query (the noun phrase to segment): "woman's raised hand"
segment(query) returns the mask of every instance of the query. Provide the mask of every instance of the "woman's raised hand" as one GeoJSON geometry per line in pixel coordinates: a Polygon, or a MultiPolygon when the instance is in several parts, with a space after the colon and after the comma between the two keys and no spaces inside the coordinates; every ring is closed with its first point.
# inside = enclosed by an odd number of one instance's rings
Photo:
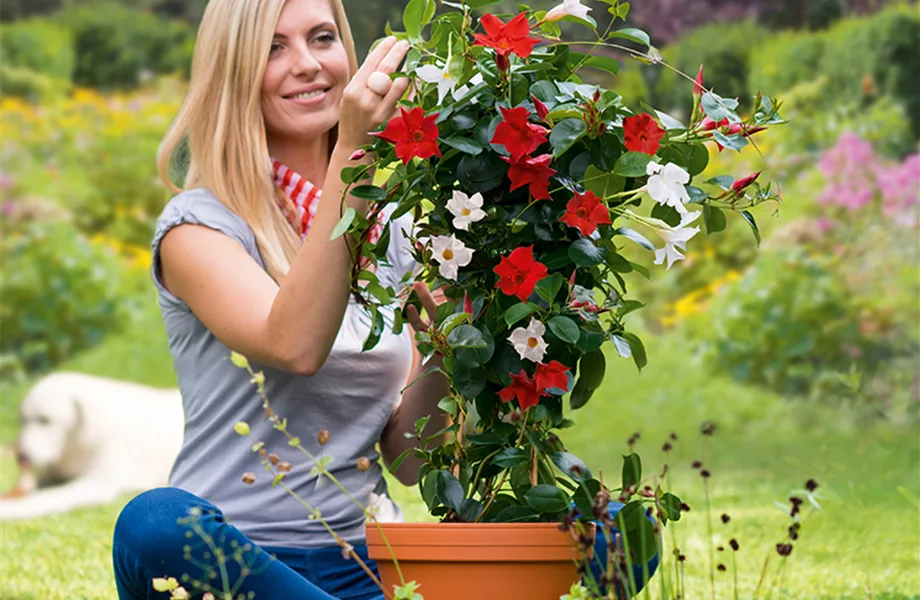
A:
{"type": "Polygon", "coordinates": [[[395,37],[388,37],[381,42],[369,55],[345,88],[340,108],[338,142],[344,151],[350,152],[360,146],[369,142],[371,138],[369,134],[393,116],[397,103],[409,87],[409,79],[404,77],[389,82],[389,75],[397,70],[409,50],[409,43],[405,41],[397,41],[395,37]]]}

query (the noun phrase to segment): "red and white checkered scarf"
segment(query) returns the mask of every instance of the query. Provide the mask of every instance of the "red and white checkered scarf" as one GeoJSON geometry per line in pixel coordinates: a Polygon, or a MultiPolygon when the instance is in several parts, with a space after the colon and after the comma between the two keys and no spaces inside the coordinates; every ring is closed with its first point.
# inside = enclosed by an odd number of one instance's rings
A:
{"type": "MultiPolygon", "coordinates": [[[[279,205],[284,215],[297,233],[305,240],[316,213],[322,192],[319,188],[279,161],[272,159],[273,175],[275,184],[284,192],[285,198],[279,200],[279,205]]],[[[368,236],[370,243],[376,243],[381,237],[383,230],[383,224],[378,222],[372,228],[368,236]]]]}

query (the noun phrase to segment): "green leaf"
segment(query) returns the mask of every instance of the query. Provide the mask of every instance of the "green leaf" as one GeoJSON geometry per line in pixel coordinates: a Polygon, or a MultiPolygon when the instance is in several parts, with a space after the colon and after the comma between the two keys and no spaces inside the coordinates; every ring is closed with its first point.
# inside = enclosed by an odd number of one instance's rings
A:
{"type": "Polygon", "coordinates": [[[646,46],[647,47],[651,45],[649,35],[645,32],[636,28],[626,28],[612,32],[610,35],[611,38],[620,38],[629,40],[646,46]]]}
{"type": "Polygon", "coordinates": [[[749,143],[746,138],[739,134],[731,135],[727,135],[717,130],[712,131],[713,136],[713,140],[717,142],[726,148],[739,151],[746,147],[749,143]]]}
{"type": "Polygon", "coordinates": [[[466,192],[470,194],[492,190],[504,181],[508,171],[507,164],[500,160],[495,154],[490,152],[477,155],[465,155],[461,160],[457,168],[457,177],[466,192]]]}
{"type": "Polygon", "coordinates": [[[453,368],[453,383],[458,392],[466,398],[471,399],[476,398],[482,393],[485,388],[486,382],[486,372],[483,368],[477,367],[471,367],[460,361],[455,361],[453,368]]]}
{"type": "Polygon", "coordinates": [[[661,496],[660,501],[661,508],[669,520],[674,521],[678,521],[681,517],[680,499],[675,495],[671,493],[666,493],[661,496]]]}
{"type": "Polygon", "coordinates": [[[593,394],[600,386],[603,380],[606,368],[606,361],[603,351],[598,349],[583,356],[579,363],[579,377],[570,396],[570,405],[573,410],[580,408],[588,402],[593,394]]]}
{"type": "Polygon", "coordinates": [[[535,522],[539,520],[539,513],[530,507],[523,505],[511,505],[501,510],[492,521],[499,523],[531,522],[535,522]]]}
{"type": "Polygon", "coordinates": [[[389,466],[388,469],[391,474],[395,474],[395,473],[399,468],[405,460],[415,449],[414,447],[410,447],[404,451],[395,459],[392,462],[389,466]]]}
{"type": "Polygon", "coordinates": [[[461,504],[461,506],[458,512],[460,517],[467,522],[472,522],[482,513],[483,505],[478,501],[467,497],[461,504]]]}
{"type": "Polygon", "coordinates": [[[603,198],[623,191],[625,184],[625,179],[623,176],[604,172],[593,165],[589,165],[585,171],[584,178],[584,185],[586,189],[593,192],[599,197],[603,198]]]}
{"type": "Polygon", "coordinates": [[[580,512],[584,515],[590,517],[594,516],[593,511],[594,502],[596,494],[600,491],[601,487],[600,482],[594,479],[588,479],[579,483],[578,489],[573,493],[572,498],[580,512]]]}
{"type": "Polygon", "coordinates": [[[761,243],[761,235],[753,214],[746,210],[741,211],[741,215],[750,226],[754,235],[758,245],[761,243]]]}
{"type": "Polygon", "coordinates": [[[538,484],[525,493],[524,498],[526,504],[541,514],[562,512],[568,508],[568,500],[566,494],[560,489],[553,485],[547,484],[538,484]]]}
{"type": "Polygon", "coordinates": [[[716,207],[708,205],[704,205],[703,210],[703,216],[708,235],[723,231],[726,227],[726,219],[722,210],[716,207]]]}
{"type": "Polygon", "coordinates": [[[464,364],[470,367],[475,367],[484,366],[491,358],[495,350],[495,345],[494,340],[488,327],[480,330],[485,346],[473,348],[462,347],[456,349],[455,356],[457,363],[464,364]]]}
{"type": "Polygon", "coordinates": [[[568,254],[571,259],[578,267],[587,268],[593,267],[601,264],[605,261],[607,254],[607,248],[602,246],[596,246],[590,239],[580,238],[571,244],[568,249],[568,254]]]}
{"type": "Polygon", "coordinates": [[[564,119],[554,126],[549,138],[549,141],[553,149],[554,158],[561,155],[586,133],[586,126],[583,120],[579,119],[564,119]]]}
{"type": "Polygon", "coordinates": [[[638,485],[641,480],[642,472],[641,458],[635,452],[627,456],[623,456],[623,462],[621,482],[624,490],[634,485],[638,485]]]}
{"type": "Polygon", "coordinates": [[[688,172],[692,178],[703,172],[709,164],[709,152],[705,145],[700,144],[692,146],[688,168],[688,172]]]}
{"type": "Polygon", "coordinates": [[[461,348],[486,348],[488,345],[480,330],[474,326],[470,325],[461,325],[451,331],[447,338],[448,346],[454,349],[461,348]]]}
{"type": "Polygon", "coordinates": [[[586,464],[576,456],[567,452],[556,452],[550,454],[550,458],[556,466],[572,479],[576,481],[583,481],[592,477],[591,473],[586,464]]]}
{"type": "Polygon", "coordinates": [[[607,337],[604,333],[582,329],[579,339],[576,346],[581,353],[587,354],[600,348],[607,337]]]}
{"type": "Polygon", "coordinates": [[[570,344],[576,344],[580,335],[580,330],[577,324],[569,318],[562,316],[556,316],[549,321],[547,325],[552,333],[561,340],[570,344]]]}
{"type": "Polygon", "coordinates": [[[525,464],[528,462],[529,456],[527,452],[520,448],[505,448],[492,459],[491,463],[501,468],[512,468],[519,465],[525,464]]]}
{"type": "Polygon", "coordinates": [[[651,156],[645,153],[635,152],[627,152],[619,157],[614,167],[613,173],[626,177],[640,177],[646,175],[647,166],[651,159],[651,156]]]}
{"type": "Polygon", "coordinates": [[[643,518],[634,529],[628,530],[626,534],[629,548],[635,564],[641,565],[645,564],[653,558],[657,553],[658,541],[654,526],[647,518],[643,518]]]}
{"type": "Polygon", "coordinates": [[[527,302],[521,302],[510,307],[504,314],[504,318],[505,322],[509,328],[511,327],[537,310],[537,306],[527,302]]]}
{"type": "Polygon", "coordinates": [[[385,200],[387,196],[386,192],[382,187],[371,185],[362,185],[353,187],[349,190],[349,194],[357,198],[378,202],[385,200]]]}
{"type": "Polygon", "coordinates": [[[420,39],[423,20],[428,7],[428,0],[410,0],[406,6],[403,13],[403,22],[405,30],[410,40],[415,41],[420,39]]]}
{"type": "Polygon", "coordinates": [[[623,358],[631,358],[632,354],[632,351],[627,340],[619,335],[613,334],[615,335],[611,335],[611,340],[619,355],[623,358]]]}
{"type": "Polygon", "coordinates": [[[442,335],[448,335],[454,329],[461,324],[470,319],[469,313],[461,313],[448,314],[438,325],[438,329],[442,335]]]}
{"type": "MultiPolygon", "coordinates": [[[[601,70],[609,73],[614,76],[618,75],[620,68],[620,63],[612,57],[596,55],[592,55],[582,60],[582,66],[601,70]]],[[[578,63],[581,58],[576,55],[580,53],[571,52],[571,56],[575,59],[570,59],[570,62],[578,63]]]]}
{"type": "Polygon", "coordinates": [[[632,352],[632,357],[637,367],[641,371],[647,364],[647,354],[643,343],[637,335],[629,332],[624,332],[622,335],[628,342],[632,352]]]}
{"type": "Polygon", "coordinates": [[[624,227],[620,227],[615,231],[615,235],[621,235],[633,241],[648,250],[654,250],[655,248],[653,244],[644,236],[640,233],[630,228],[624,227]]]}
{"type": "Polygon", "coordinates": [[[688,128],[679,121],[666,113],[656,110],[654,111],[667,131],[676,130],[685,130],[688,128]]]}
{"type": "Polygon", "coordinates": [[[552,304],[556,296],[564,283],[564,277],[559,273],[553,273],[553,274],[540,280],[535,286],[535,290],[539,297],[548,303],[552,304]]]}
{"type": "Polygon", "coordinates": [[[445,470],[440,470],[436,472],[436,493],[438,500],[445,505],[457,511],[459,511],[464,498],[464,492],[460,483],[453,474],[445,470]]]}
{"type": "Polygon", "coordinates": [[[722,98],[716,94],[708,92],[703,94],[701,100],[701,104],[705,113],[713,120],[717,122],[730,117],[735,116],[734,110],[738,105],[737,100],[722,98]]]}
{"type": "Polygon", "coordinates": [[[348,207],[343,215],[335,227],[330,237],[330,241],[334,240],[344,235],[351,225],[357,214],[354,208],[348,207]]]}
{"type": "Polygon", "coordinates": [[[484,148],[476,141],[467,137],[457,135],[440,140],[444,144],[467,154],[475,156],[481,153],[484,148]]]}

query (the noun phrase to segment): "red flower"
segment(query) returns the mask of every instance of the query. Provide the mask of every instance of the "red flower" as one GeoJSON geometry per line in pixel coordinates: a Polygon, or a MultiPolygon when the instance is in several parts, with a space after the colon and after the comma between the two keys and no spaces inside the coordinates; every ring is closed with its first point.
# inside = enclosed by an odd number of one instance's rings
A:
{"type": "Polygon", "coordinates": [[[437,142],[439,133],[435,120],[439,113],[433,114],[425,117],[423,107],[415,107],[410,112],[400,107],[401,115],[393,118],[388,122],[384,131],[372,134],[395,144],[396,156],[407,165],[413,157],[425,159],[434,156],[442,157],[437,142]]]}
{"type": "Polygon", "coordinates": [[[545,265],[534,260],[532,246],[516,248],[508,257],[502,257],[501,261],[493,270],[499,277],[498,287],[507,295],[515,295],[525,303],[533,291],[536,283],[547,275],[547,269],[545,265]]]}
{"type": "Polygon", "coordinates": [[[593,192],[589,191],[584,194],[577,193],[567,204],[567,211],[559,220],[572,227],[578,228],[584,236],[588,236],[595,232],[599,224],[611,224],[609,212],[607,208],[593,192]]]}
{"type": "Polygon", "coordinates": [[[539,39],[528,37],[530,29],[527,19],[526,13],[521,13],[506,24],[491,14],[484,14],[480,20],[486,34],[474,34],[475,41],[473,45],[480,45],[494,49],[499,56],[507,57],[511,52],[522,58],[529,57],[535,45],[539,43],[539,39]]]}
{"type": "Polygon", "coordinates": [[[538,363],[536,369],[534,379],[538,390],[545,391],[551,388],[557,388],[568,392],[568,379],[567,374],[569,370],[566,366],[554,360],[547,364],[538,363]]]}
{"type": "Polygon", "coordinates": [[[549,130],[544,127],[529,122],[529,112],[523,107],[508,109],[499,107],[504,120],[497,125],[493,138],[490,143],[504,145],[510,154],[512,161],[517,162],[526,155],[530,154],[547,141],[546,135],[549,130]]]}
{"type": "Polygon", "coordinates": [[[557,172],[548,166],[552,159],[552,155],[544,154],[534,158],[526,156],[519,161],[514,161],[506,157],[500,157],[511,165],[508,175],[511,181],[511,191],[528,184],[529,191],[535,200],[546,199],[551,199],[549,191],[549,177],[557,172]]]}
{"type": "Polygon", "coordinates": [[[522,410],[526,410],[531,407],[537,405],[542,394],[538,389],[534,379],[530,378],[523,369],[518,374],[510,373],[509,374],[513,382],[509,385],[497,393],[503,402],[509,402],[516,397],[522,410]]]}
{"type": "Polygon", "coordinates": [[[530,94],[536,111],[538,115],[542,120],[546,120],[549,113],[548,107],[534,95],[530,94]]]}
{"type": "Polygon", "coordinates": [[[659,147],[659,143],[665,132],[647,112],[641,114],[625,118],[623,124],[625,136],[625,146],[629,151],[638,152],[654,155],[659,147]]]}

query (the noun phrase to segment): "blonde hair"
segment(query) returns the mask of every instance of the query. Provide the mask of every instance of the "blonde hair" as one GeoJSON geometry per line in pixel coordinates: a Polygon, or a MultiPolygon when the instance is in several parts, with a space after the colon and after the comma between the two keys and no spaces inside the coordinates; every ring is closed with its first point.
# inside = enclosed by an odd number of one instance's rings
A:
{"type": "MultiPolygon", "coordinates": [[[[270,275],[279,282],[286,274],[302,242],[282,213],[276,198],[284,193],[274,184],[261,105],[261,86],[275,29],[285,0],[210,0],[204,13],[196,41],[188,91],[182,106],[160,145],[157,160],[160,177],[176,194],[182,190],[170,177],[170,167],[177,161],[179,170],[186,170],[183,187],[206,187],[226,206],[244,220],[253,231],[263,260],[270,275]]],[[[351,75],[357,70],[357,59],[352,36],[341,0],[330,0],[341,39],[347,53],[351,75]]],[[[331,149],[337,131],[336,127],[329,133],[331,149]]]]}

